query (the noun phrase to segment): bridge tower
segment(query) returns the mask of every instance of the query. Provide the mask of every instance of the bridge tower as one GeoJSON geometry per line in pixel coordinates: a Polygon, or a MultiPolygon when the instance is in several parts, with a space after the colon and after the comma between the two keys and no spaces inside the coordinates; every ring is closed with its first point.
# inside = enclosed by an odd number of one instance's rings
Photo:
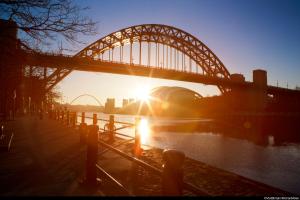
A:
{"type": "Polygon", "coordinates": [[[251,99],[252,109],[256,112],[261,112],[265,111],[267,104],[267,73],[265,70],[259,69],[255,69],[257,70],[253,70],[253,82],[254,88],[252,92],[251,93],[251,99]]]}
{"type": "Polygon", "coordinates": [[[19,101],[19,95],[22,72],[19,61],[21,61],[17,57],[18,40],[17,37],[17,24],[13,21],[0,19],[0,79],[0,113],[3,113],[5,118],[9,111],[15,111],[19,101]]]}
{"type": "MultiPolygon", "coordinates": [[[[245,107],[246,99],[247,99],[245,90],[244,90],[240,88],[233,87],[231,90],[231,96],[230,94],[231,99],[230,101],[232,108],[232,109],[237,110],[239,111],[244,109],[245,107]],[[245,101],[240,101],[242,99],[245,101]]],[[[231,74],[230,77],[231,80],[237,83],[243,83],[245,82],[245,78],[242,74],[234,73],[235,74],[231,74]]]]}

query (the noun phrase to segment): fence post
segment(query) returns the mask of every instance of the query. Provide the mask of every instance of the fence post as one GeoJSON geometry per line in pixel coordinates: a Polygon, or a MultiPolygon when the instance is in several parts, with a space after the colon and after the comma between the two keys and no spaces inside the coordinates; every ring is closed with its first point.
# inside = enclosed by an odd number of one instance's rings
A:
{"type": "Polygon", "coordinates": [[[55,113],[55,117],[54,115],[56,121],[57,119],[58,121],[58,110],[56,108],[55,113]]]}
{"type": "Polygon", "coordinates": [[[61,122],[64,123],[64,111],[62,109],[61,114],[61,122]]]}
{"type": "Polygon", "coordinates": [[[60,111],[58,110],[57,109],[56,114],[57,115],[56,118],[57,116],[57,121],[60,121],[60,111]]]}
{"type": "Polygon", "coordinates": [[[60,112],[61,114],[60,110],[57,110],[57,121],[60,121],[60,112]]]}
{"type": "Polygon", "coordinates": [[[97,125],[93,124],[88,126],[88,131],[87,150],[86,170],[86,182],[88,185],[92,185],[95,186],[99,180],[98,178],[97,180],[97,170],[96,166],[98,149],[98,132],[99,128],[97,125]]]}
{"type": "Polygon", "coordinates": [[[72,117],[73,115],[72,120],[72,127],[75,127],[76,125],[77,117],[77,113],[75,112],[73,112],[72,117]]]}
{"type": "Polygon", "coordinates": [[[162,167],[163,167],[162,180],[162,189],[163,195],[168,196],[181,196],[183,192],[183,165],[185,157],[185,153],[175,150],[164,150],[163,153],[163,159],[164,163],[162,167]]]}
{"type": "Polygon", "coordinates": [[[109,128],[108,126],[109,133],[109,141],[112,142],[113,142],[115,138],[114,137],[115,135],[114,130],[115,132],[114,127],[114,115],[110,115],[109,120],[109,128]]]}
{"type": "Polygon", "coordinates": [[[97,114],[93,114],[93,125],[97,125],[98,118],[97,120],[97,114]]]}
{"type": "Polygon", "coordinates": [[[135,139],[134,150],[134,154],[137,158],[138,157],[140,156],[142,151],[141,146],[141,137],[139,128],[140,122],[140,117],[136,117],[135,122],[135,139]]]}
{"type": "Polygon", "coordinates": [[[85,123],[85,112],[82,112],[81,119],[81,123],[85,123]]]}
{"type": "Polygon", "coordinates": [[[1,137],[2,140],[2,136],[4,135],[4,125],[1,125],[0,133],[1,137]]]}
{"type": "Polygon", "coordinates": [[[44,114],[42,109],[39,109],[39,119],[43,119],[43,116],[44,114]]]}
{"type": "Polygon", "coordinates": [[[85,112],[82,112],[81,119],[81,123],[79,127],[80,141],[81,145],[82,144],[86,143],[86,139],[87,135],[86,137],[87,133],[86,134],[87,130],[87,124],[85,122],[85,112]]]}
{"type": "Polygon", "coordinates": [[[66,114],[66,125],[69,126],[70,122],[70,111],[67,111],[66,114]]]}

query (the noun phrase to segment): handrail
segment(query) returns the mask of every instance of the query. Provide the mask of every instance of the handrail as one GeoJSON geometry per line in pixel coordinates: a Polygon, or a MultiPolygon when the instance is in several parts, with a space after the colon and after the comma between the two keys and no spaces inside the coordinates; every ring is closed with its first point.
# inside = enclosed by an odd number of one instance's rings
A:
{"type": "MultiPolygon", "coordinates": [[[[135,137],[128,135],[117,132],[113,132],[118,135],[119,135],[133,139],[135,138],[135,137]]],[[[105,134],[111,132],[109,131],[103,131],[105,132],[100,132],[98,133],[105,134]]]]}
{"type": "MultiPolygon", "coordinates": [[[[109,150],[111,150],[122,156],[127,159],[141,166],[159,176],[162,177],[163,172],[162,170],[143,161],[137,158],[125,153],[106,143],[100,139],[96,140],[96,143],[100,144],[107,148],[107,149],[103,150],[100,154],[104,153],[109,150]]],[[[198,195],[207,196],[213,196],[208,192],[203,190],[197,187],[192,184],[183,181],[183,188],[192,192],[198,195]]],[[[119,186],[122,190],[131,195],[121,183],[120,183],[110,175],[98,165],[95,162],[95,167],[99,169],[101,171],[115,183],[119,186]]],[[[114,134],[116,134],[131,138],[131,140],[122,143],[118,145],[117,146],[133,140],[137,138],[131,136],[120,133],[114,131],[114,134]]],[[[129,127],[134,126],[136,125],[131,123],[113,121],[113,123],[118,123],[130,125],[129,127]]],[[[110,120],[101,119],[97,118],[97,120],[110,121],[110,120]]],[[[84,117],[86,118],[93,119],[92,117],[84,117]]],[[[150,145],[146,145],[144,146],[148,146],[152,147],[150,145]]],[[[112,129],[108,132],[111,133],[112,129]]],[[[98,134],[102,132],[98,131],[98,134]]],[[[103,132],[101,133],[106,133],[107,132],[103,132]]],[[[78,117],[78,115],[75,116],[78,117]]]]}
{"type": "MultiPolygon", "coordinates": [[[[123,142],[114,146],[115,149],[117,147],[125,144],[132,141],[133,140],[135,139],[133,138],[134,139],[126,140],[123,142]]],[[[110,148],[107,148],[105,149],[97,154],[98,156],[103,154],[107,152],[109,149],[110,148]]]]}
{"type": "MultiPolygon", "coordinates": [[[[97,142],[106,147],[129,160],[134,162],[139,165],[161,177],[163,172],[159,169],[153,166],[152,166],[145,162],[135,157],[129,155],[121,151],[106,143],[101,141],[102,140],[97,140],[99,141],[97,142]]],[[[211,194],[206,191],[202,190],[199,188],[189,183],[185,182],[183,182],[183,184],[184,188],[198,195],[205,196],[212,196],[211,194]]]]}
{"type": "Polygon", "coordinates": [[[99,143],[104,146],[108,148],[122,156],[142,166],[156,174],[161,176],[162,175],[162,171],[159,169],[150,165],[147,163],[135,157],[129,155],[121,151],[106,143],[101,141],[102,140],[98,140],[99,143]]]}
{"type": "MultiPolygon", "coordinates": [[[[122,124],[125,125],[129,125],[133,126],[136,124],[128,122],[114,121],[114,123],[122,124]]],[[[102,121],[109,122],[109,120],[108,119],[98,118],[97,119],[98,121],[102,121]]],[[[89,119],[93,119],[93,117],[91,117],[85,116],[85,118],[89,119]]],[[[82,115],[77,115],[77,117],[82,117],[82,115]]]]}
{"type": "Polygon", "coordinates": [[[96,163],[96,168],[99,170],[106,176],[110,179],[120,188],[130,196],[135,196],[130,193],[132,192],[130,192],[119,182],[113,177],[102,168],[97,164],[96,163]]]}

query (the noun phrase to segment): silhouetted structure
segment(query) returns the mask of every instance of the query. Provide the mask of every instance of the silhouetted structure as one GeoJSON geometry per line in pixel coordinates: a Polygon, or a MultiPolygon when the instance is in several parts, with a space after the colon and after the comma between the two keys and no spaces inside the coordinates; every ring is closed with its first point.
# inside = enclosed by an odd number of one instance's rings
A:
{"type": "MultiPolygon", "coordinates": [[[[285,89],[267,85],[267,75],[265,71],[261,70],[257,70],[253,71],[253,82],[245,81],[242,75],[230,74],[223,64],[211,50],[195,37],[177,28],[164,25],[154,24],[146,24],[130,27],[113,33],[105,37],[90,45],[72,57],[63,55],[59,55],[39,53],[23,49],[17,52],[22,58],[22,64],[27,65],[24,71],[24,79],[28,78],[29,82],[36,78],[35,82],[39,85],[43,87],[41,94],[51,90],[53,86],[69,74],[73,69],[85,71],[101,72],[159,78],[215,85],[219,88],[222,94],[219,99],[221,104],[206,108],[200,105],[198,113],[212,113],[212,110],[223,111],[249,111],[258,113],[272,110],[277,112],[282,111],[300,112],[300,92],[297,90],[285,89]],[[140,50],[139,55],[138,63],[133,63],[132,54],[133,44],[138,44],[140,50]],[[123,45],[130,44],[130,60],[124,63],[123,56],[123,45]],[[146,44],[148,48],[147,57],[148,62],[146,66],[142,64],[142,50],[141,46],[146,44]],[[156,51],[155,59],[155,63],[151,64],[151,43],[156,51]],[[117,63],[113,52],[120,52],[118,61],[117,63]],[[48,68],[55,68],[52,73],[48,73],[48,68]],[[191,48],[193,51],[186,50],[191,48]]],[[[37,98],[34,100],[38,106],[42,100],[37,98]]],[[[112,112],[112,108],[108,108],[107,112],[112,112]]],[[[32,91],[29,85],[27,90],[32,91]]],[[[32,98],[29,92],[28,97],[32,98]]],[[[130,105],[133,100],[129,100],[130,105]]]]}
{"type": "Polygon", "coordinates": [[[21,100],[20,95],[22,76],[22,69],[20,63],[19,57],[17,57],[18,40],[17,39],[17,28],[16,23],[12,21],[2,20],[0,18],[0,47],[1,45],[0,52],[0,112],[6,119],[9,113],[14,113],[17,108],[17,106],[21,100]]]}

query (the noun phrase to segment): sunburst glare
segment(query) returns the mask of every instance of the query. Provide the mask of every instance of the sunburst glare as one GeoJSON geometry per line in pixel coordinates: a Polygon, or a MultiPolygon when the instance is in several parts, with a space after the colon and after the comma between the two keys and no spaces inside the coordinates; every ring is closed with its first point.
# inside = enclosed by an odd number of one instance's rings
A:
{"type": "Polygon", "coordinates": [[[135,92],[136,99],[141,101],[145,102],[149,101],[150,97],[150,93],[151,89],[149,86],[145,86],[141,87],[141,86],[137,88],[135,92]]]}
{"type": "Polygon", "coordinates": [[[141,143],[144,144],[148,141],[150,133],[150,131],[148,121],[147,119],[141,119],[138,127],[141,138],[141,143]]]}

